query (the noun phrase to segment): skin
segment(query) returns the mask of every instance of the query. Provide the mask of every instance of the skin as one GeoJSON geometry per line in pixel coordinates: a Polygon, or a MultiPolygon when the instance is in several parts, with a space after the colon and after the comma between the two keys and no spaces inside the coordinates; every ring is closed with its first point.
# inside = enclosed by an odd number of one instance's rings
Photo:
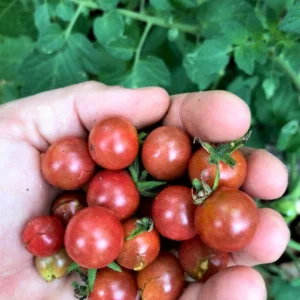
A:
{"type": "MultiPolygon", "coordinates": [[[[122,115],[130,119],[139,129],[154,123],[164,117],[164,124],[177,126],[184,129],[193,136],[198,136],[205,141],[218,142],[234,140],[244,135],[249,128],[251,118],[249,108],[241,99],[230,93],[222,91],[214,91],[177,95],[171,97],[171,104],[167,93],[161,88],[126,89],[119,87],[110,87],[94,82],[87,82],[65,88],[43,93],[0,106],[0,163],[2,170],[0,174],[0,216],[0,257],[6,257],[0,264],[0,298],[16,300],[24,299],[49,300],[74,300],[71,282],[75,279],[71,277],[48,283],[44,282],[37,273],[33,264],[32,257],[24,248],[20,236],[26,223],[34,216],[49,213],[51,204],[60,191],[45,182],[40,174],[40,153],[45,151],[49,145],[59,138],[66,136],[77,136],[86,138],[94,123],[112,115],[122,115]]],[[[203,284],[199,283],[191,285],[179,300],[204,300],[245,299],[245,289],[248,299],[262,300],[266,298],[265,285],[260,275],[249,266],[277,260],[283,252],[289,239],[289,231],[282,217],[276,211],[263,209],[260,212],[260,224],[252,243],[239,254],[240,260],[236,260],[235,253],[231,254],[233,260],[231,268],[222,271],[203,284]],[[236,267],[234,261],[245,266],[236,267]]],[[[254,191],[261,199],[277,199],[283,194],[287,186],[287,171],[284,165],[275,157],[264,150],[248,149],[246,157],[248,161],[248,173],[243,189],[253,196],[254,191]]]]}

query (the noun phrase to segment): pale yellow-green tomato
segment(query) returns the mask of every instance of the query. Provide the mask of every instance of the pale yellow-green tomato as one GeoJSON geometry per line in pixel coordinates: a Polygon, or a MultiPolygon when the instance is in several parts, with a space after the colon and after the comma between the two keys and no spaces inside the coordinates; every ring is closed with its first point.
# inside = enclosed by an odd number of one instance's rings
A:
{"type": "Polygon", "coordinates": [[[45,280],[49,282],[63,277],[66,273],[69,266],[72,262],[71,258],[69,257],[64,249],[61,249],[60,251],[51,256],[47,257],[35,257],[35,265],[38,272],[41,277],[45,280]]]}

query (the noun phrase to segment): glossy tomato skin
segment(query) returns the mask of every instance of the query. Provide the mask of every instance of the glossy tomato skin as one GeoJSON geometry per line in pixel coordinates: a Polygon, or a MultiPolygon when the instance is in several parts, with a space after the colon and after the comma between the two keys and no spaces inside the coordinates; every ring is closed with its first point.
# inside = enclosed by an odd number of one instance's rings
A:
{"type": "Polygon", "coordinates": [[[176,185],[167,187],[160,192],[156,197],[153,203],[152,210],[152,214],[155,226],[161,235],[172,240],[186,240],[193,237],[197,234],[194,224],[194,215],[197,206],[193,202],[191,189],[185,186],[176,185]]]}
{"type": "Polygon", "coordinates": [[[90,156],[87,143],[84,139],[76,137],[67,137],[59,140],[52,144],[44,154],[43,153],[41,167],[43,176],[49,183],[58,188],[66,190],[74,190],[81,187],[90,180],[94,173],[95,169],[95,164],[90,156]]]}
{"type": "Polygon", "coordinates": [[[137,283],[143,300],[175,300],[179,297],[183,290],[185,282],[184,272],[180,265],[178,260],[173,254],[166,252],[162,252],[152,264],[137,273],[137,283]]]}
{"type": "Polygon", "coordinates": [[[119,170],[128,167],[135,159],[138,153],[139,144],[137,131],[133,124],[130,121],[123,117],[111,117],[95,124],[90,133],[89,138],[89,146],[90,154],[97,164],[106,169],[113,170],[119,170]]]}
{"type": "Polygon", "coordinates": [[[108,268],[105,268],[98,270],[97,275],[94,286],[93,292],[89,295],[88,299],[91,300],[136,300],[138,292],[137,284],[135,277],[132,272],[122,268],[122,272],[118,272],[108,268]]]}
{"type": "Polygon", "coordinates": [[[259,212],[254,201],[245,193],[239,190],[223,187],[213,192],[204,202],[204,203],[198,206],[195,213],[195,226],[203,242],[214,249],[225,252],[239,251],[246,247],[252,239],[255,233],[259,223],[259,212]]]}
{"type": "Polygon", "coordinates": [[[102,170],[94,176],[89,185],[87,192],[87,201],[89,206],[102,206],[107,208],[114,212],[117,217],[121,220],[127,219],[134,214],[138,207],[140,198],[138,190],[130,175],[124,170],[120,171],[102,170]]]}
{"type": "MultiPolygon", "coordinates": [[[[220,170],[220,174],[219,187],[228,187],[237,189],[241,187],[244,182],[246,178],[247,172],[247,163],[241,151],[237,150],[230,155],[236,161],[236,165],[232,168],[221,161],[219,164],[220,170]]],[[[213,187],[214,181],[216,174],[216,166],[208,162],[209,154],[204,148],[199,148],[192,156],[189,163],[188,171],[191,182],[196,178],[200,179],[201,174],[206,183],[211,187],[213,187]]]]}
{"type": "MultiPolygon", "coordinates": [[[[144,232],[139,234],[135,237],[129,240],[125,240],[123,246],[119,255],[117,259],[117,263],[125,268],[135,270],[135,271],[142,270],[156,259],[159,253],[160,249],[160,238],[158,232],[153,227],[153,230],[149,232],[144,232]]],[[[126,239],[132,232],[136,227],[135,221],[136,223],[137,218],[132,218],[123,223],[124,235],[126,239]]]]}
{"type": "Polygon", "coordinates": [[[198,235],[193,238],[189,240],[181,242],[179,249],[179,260],[181,265],[188,275],[193,278],[199,281],[204,282],[212,276],[222,269],[226,268],[228,264],[229,254],[225,252],[221,252],[213,249],[204,244],[201,240],[198,235]]]}
{"type": "Polygon", "coordinates": [[[104,267],[117,258],[123,244],[123,239],[124,235],[121,223],[111,211],[103,207],[94,206],[85,208],[76,213],[67,225],[65,236],[65,247],[68,254],[72,259],[82,267],[96,269],[104,267]]]}
{"type": "Polygon", "coordinates": [[[63,245],[64,235],[65,230],[63,225],[61,221],[57,217],[53,216],[40,216],[31,220],[26,226],[23,232],[22,239],[28,252],[36,256],[46,257],[54,254],[60,250],[63,245]]]}
{"type": "Polygon", "coordinates": [[[86,206],[86,204],[85,197],[86,199],[85,193],[78,191],[74,191],[76,192],[64,192],[59,196],[56,198],[52,206],[51,213],[57,217],[62,221],[64,225],[67,225],[68,223],[75,213],[82,209],[86,206]]]}
{"type": "Polygon", "coordinates": [[[145,168],[151,175],[157,179],[167,181],[173,180],[183,175],[187,169],[190,157],[192,153],[190,140],[187,134],[182,130],[176,127],[170,126],[163,126],[155,129],[147,136],[143,145],[142,152],[142,161],[145,168]]]}

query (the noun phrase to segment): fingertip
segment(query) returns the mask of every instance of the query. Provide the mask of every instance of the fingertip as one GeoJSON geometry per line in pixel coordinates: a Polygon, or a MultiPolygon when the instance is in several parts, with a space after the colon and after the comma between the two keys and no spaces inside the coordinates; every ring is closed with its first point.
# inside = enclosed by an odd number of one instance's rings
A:
{"type": "Polygon", "coordinates": [[[186,288],[184,292],[178,300],[199,300],[200,295],[201,293],[201,289],[203,285],[202,283],[194,282],[195,283],[190,283],[187,288],[186,288]]]}
{"type": "Polygon", "coordinates": [[[163,125],[170,126],[175,126],[184,130],[181,120],[180,112],[183,99],[189,94],[179,94],[181,95],[171,96],[170,101],[170,106],[168,111],[164,118],[163,123],[163,125]]]}

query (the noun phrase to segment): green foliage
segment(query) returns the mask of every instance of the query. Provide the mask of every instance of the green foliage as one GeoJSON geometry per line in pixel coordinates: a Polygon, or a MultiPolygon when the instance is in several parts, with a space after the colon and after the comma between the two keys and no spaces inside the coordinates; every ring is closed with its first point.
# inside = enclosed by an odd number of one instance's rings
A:
{"type": "MultiPolygon", "coordinates": [[[[300,85],[300,0],[151,0],[147,1],[133,0],[0,0],[0,104],[44,91],[62,87],[91,79],[100,81],[109,85],[121,85],[133,88],[147,86],[162,86],[171,94],[191,92],[199,90],[224,89],[232,92],[241,97],[250,107],[252,114],[252,136],[246,145],[271,149],[285,161],[291,173],[289,187],[282,205],[273,205],[290,223],[298,214],[295,203],[300,196],[299,176],[295,164],[299,163],[300,131],[300,107],[299,103],[300,85]]],[[[147,174],[139,170],[132,168],[140,189],[144,195],[152,195],[162,183],[147,179],[147,174]]],[[[270,289],[271,299],[280,300],[290,282],[279,276],[281,281],[274,281],[283,288],[277,292],[272,284],[270,289]]]]}

